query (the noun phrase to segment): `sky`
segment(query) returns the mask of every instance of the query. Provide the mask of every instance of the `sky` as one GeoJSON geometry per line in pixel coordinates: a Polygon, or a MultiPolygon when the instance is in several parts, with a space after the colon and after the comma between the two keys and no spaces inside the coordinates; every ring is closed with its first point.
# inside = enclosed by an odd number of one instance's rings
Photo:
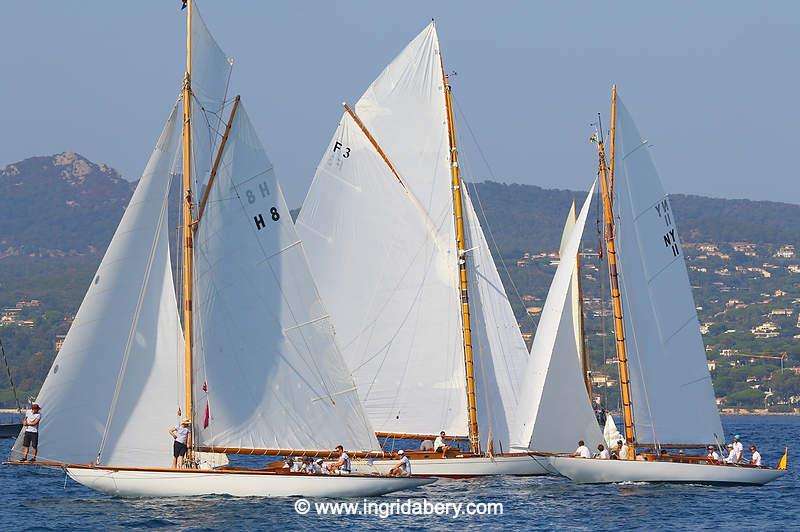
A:
{"type": "MultiPolygon", "coordinates": [[[[294,1],[198,0],[199,7],[212,33],[235,64],[231,91],[240,94],[272,160],[290,206],[299,206],[339,119],[342,101],[354,103],[390,60],[434,17],[447,70],[452,72],[460,153],[468,179],[533,184],[550,188],[588,189],[597,169],[594,148],[588,141],[598,112],[607,123],[612,82],[652,146],[655,160],[667,192],[800,203],[797,155],[800,147],[799,62],[800,2],[792,1],[533,1],[294,1]]],[[[101,1],[5,0],[0,41],[0,167],[28,157],[70,150],[118,169],[127,179],[138,179],[180,89],[185,63],[185,17],[178,0],[101,1]]]]}

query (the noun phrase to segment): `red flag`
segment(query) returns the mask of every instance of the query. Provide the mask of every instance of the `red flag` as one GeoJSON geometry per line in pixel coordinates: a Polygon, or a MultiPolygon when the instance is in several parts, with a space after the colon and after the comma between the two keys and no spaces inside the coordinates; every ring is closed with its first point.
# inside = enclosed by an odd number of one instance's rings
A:
{"type": "Polygon", "coordinates": [[[206,401],[205,411],[203,419],[203,427],[204,429],[208,427],[210,418],[210,411],[208,401],[206,401]]]}

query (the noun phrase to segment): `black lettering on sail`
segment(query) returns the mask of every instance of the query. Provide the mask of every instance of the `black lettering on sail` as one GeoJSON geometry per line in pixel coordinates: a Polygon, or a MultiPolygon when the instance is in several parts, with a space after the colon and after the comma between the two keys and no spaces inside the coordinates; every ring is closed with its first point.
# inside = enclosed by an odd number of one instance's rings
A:
{"type": "Polygon", "coordinates": [[[262,214],[258,214],[257,216],[254,216],[254,219],[257,229],[260,230],[265,227],[265,222],[262,214]]]}

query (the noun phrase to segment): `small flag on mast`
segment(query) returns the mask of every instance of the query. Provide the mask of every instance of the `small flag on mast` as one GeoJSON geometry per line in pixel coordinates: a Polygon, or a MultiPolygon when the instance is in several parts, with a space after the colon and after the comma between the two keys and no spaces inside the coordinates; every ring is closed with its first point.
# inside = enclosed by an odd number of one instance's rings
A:
{"type": "Polygon", "coordinates": [[[203,420],[203,429],[205,429],[209,426],[210,416],[210,410],[208,401],[206,401],[205,410],[203,420]]]}
{"type": "Polygon", "coordinates": [[[182,4],[181,9],[182,10],[186,8],[188,4],[188,0],[182,0],[182,4]]]}

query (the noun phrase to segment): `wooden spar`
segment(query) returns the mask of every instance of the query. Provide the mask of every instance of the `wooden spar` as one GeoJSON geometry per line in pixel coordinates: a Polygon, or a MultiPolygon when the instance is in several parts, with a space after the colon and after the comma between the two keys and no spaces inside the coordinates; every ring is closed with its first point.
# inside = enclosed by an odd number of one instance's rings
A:
{"type": "Polygon", "coordinates": [[[613,203],[615,168],[615,142],[616,120],[616,85],[613,83],[612,88],[611,121],[609,135],[609,197],[613,203]]]}
{"type": "Polygon", "coordinates": [[[183,299],[184,355],[185,417],[193,422],[192,380],[193,370],[192,350],[193,328],[192,302],[193,286],[193,217],[191,185],[191,85],[192,16],[193,6],[192,0],[187,1],[187,61],[183,92],[183,188],[184,192],[183,211],[183,284],[182,291],[183,299]]]}
{"type": "Polygon", "coordinates": [[[360,119],[346,102],[341,103],[345,110],[359,127],[390,169],[400,184],[405,188],[407,188],[403,181],[385,153],[366,127],[360,119]]]}
{"type": "Polygon", "coordinates": [[[198,223],[194,224],[194,231],[199,226],[199,222],[202,218],[212,186],[214,182],[229,135],[232,124],[234,118],[240,102],[240,96],[237,95],[231,110],[230,116],[228,121],[216,156],[210,174],[209,179],[199,205],[197,220],[198,223]]]}
{"type": "MultiPolygon", "coordinates": [[[[195,449],[200,452],[246,455],[271,456],[283,456],[302,457],[306,456],[324,458],[338,458],[339,454],[336,450],[311,450],[289,449],[246,448],[231,447],[201,446],[195,449]]],[[[348,449],[347,454],[352,458],[393,458],[397,456],[396,454],[391,452],[371,451],[349,451],[348,449]]]]}
{"type": "MultiPolygon", "coordinates": [[[[611,198],[610,199],[609,181],[604,148],[602,138],[598,138],[598,152],[605,226],[605,236],[612,300],[612,307],[615,332],[623,410],[625,437],[631,450],[628,456],[635,456],[634,440],[634,429],[630,388],[630,381],[627,358],[621,299],[616,258],[615,229],[611,198]]],[[[612,99],[616,96],[615,89],[612,93],[612,99]]]]}
{"type": "Polygon", "coordinates": [[[470,444],[472,452],[476,454],[481,454],[478,426],[471,334],[470,312],[468,292],[468,275],[466,259],[461,183],[455,135],[451,88],[448,76],[444,74],[444,67],[442,63],[446,110],[451,156],[452,192],[456,230],[456,241],[458,256],[461,306],[467,393],[470,444]]]}
{"type": "MultiPolygon", "coordinates": [[[[418,439],[422,440],[429,439],[435,439],[440,435],[436,434],[427,434],[407,433],[385,432],[376,431],[375,433],[376,437],[382,438],[383,437],[388,438],[411,439],[418,439]]],[[[469,441],[469,436],[452,436],[446,435],[445,440],[462,441],[469,441]]]]}

